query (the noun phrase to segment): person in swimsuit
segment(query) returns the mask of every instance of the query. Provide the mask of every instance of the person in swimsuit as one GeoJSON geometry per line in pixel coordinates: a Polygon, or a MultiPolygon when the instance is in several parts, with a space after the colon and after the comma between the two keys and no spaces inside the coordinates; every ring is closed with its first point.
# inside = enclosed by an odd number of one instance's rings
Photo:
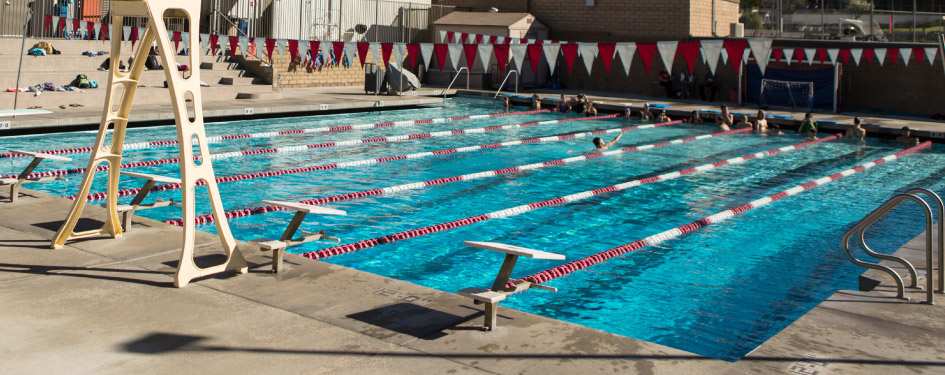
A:
{"type": "Polygon", "coordinates": [[[758,110],[757,117],[754,126],[755,132],[759,134],[764,134],[768,131],[768,126],[766,118],[766,114],[764,110],[758,110]]]}
{"type": "Polygon", "coordinates": [[[812,138],[816,138],[816,135],[818,131],[817,124],[812,118],[812,114],[808,112],[805,115],[805,117],[798,131],[799,134],[805,134],[812,138]]]}
{"type": "Polygon", "coordinates": [[[621,112],[620,117],[627,119],[630,119],[632,111],[631,110],[629,107],[625,107],[623,111],[621,112]]]}
{"type": "Polygon", "coordinates": [[[562,113],[566,113],[570,112],[570,105],[564,94],[561,94],[560,97],[558,105],[558,112],[562,113]]]}
{"type": "Polygon", "coordinates": [[[665,110],[664,110],[662,111],[661,111],[657,119],[658,124],[659,123],[663,123],[670,122],[672,121],[670,117],[667,116],[665,110]]]}
{"type": "Polygon", "coordinates": [[[749,120],[747,115],[741,115],[738,122],[734,125],[734,128],[737,129],[751,128],[754,126],[753,125],[749,120]]]}
{"type": "Polygon", "coordinates": [[[780,125],[776,124],[772,124],[768,129],[767,134],[770,135],[784,135],[780,128],[780,125]]]}
{"type": "Polygon", "coordinates": [[[598,113],[596,108],[594,106],[593,102],[588,103],[588,104],[584,114],[586,117],[590,117],[597,116],[598,113]]]}
{"type": "Polygon", "coordinates": [[[901,129],[902,132],[900,136],[895,139],[896,142],[905,145],[909,146],[913,146],[919,143],[919,138],[911,136],[911,129],[907,126],[901,129]]]}
{"type": "Polygon", "coordinates": [[[855,117],[853,122],[854,126],[846,131],[845,137],[853,139],[864,140],[866,133],[865,129],[861,125],[861,120],[857,117],[855,117]]]}
{"type": "Polygon", "coordinates": [[[695,125],[699,125],[704,123],[704,121],[700,115],[698,111],[692,111],[691,115],[689,119],[689,123],[695,125]]]}
{"type": "Polygon", "coordinates": [[[539,97],[538,94],[534,94],[532,98],[532,108],[535,110],[540,110],[541,108],[541,102],[539,97]]]}
{"type": "Polygon", "coordinates": [[[729,129],[734,123],[734,116],[730,113],[729,113],[727,105],[722,105],[720,109],[721,113],[716,118],[716,123],[720,126],[725,125],[729,129]]]}
{"type": "Polygon", "coordinates": [[[511,105],[510,98],[507,96],[506,95],[503,99],[503,109],[507,111],[510,109],[511,105]]]}
{"type": "Polygon", "coordinates": [[[643,110],[641,111],[640,120],[643,121],[650,121],[654,116],[650,109],[648,103],[644,103],[643,110]]]}
{"type": "Polygon", "coordinates": [[[616,144],[626,132],[622,132],[610,142],[604,143],[602,139],[598,137],[594,138],[592,141],[597,150],[604,150],[616,144]]]}

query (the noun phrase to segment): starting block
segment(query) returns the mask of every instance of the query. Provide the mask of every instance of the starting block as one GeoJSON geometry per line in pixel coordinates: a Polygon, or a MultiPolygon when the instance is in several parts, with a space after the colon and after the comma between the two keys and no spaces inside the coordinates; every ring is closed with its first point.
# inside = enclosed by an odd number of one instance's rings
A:
{"type": "Polygon", "coordinates": [[[126,232],[130,231],[131,227],[131,219],[135,211],[170,206],[170,205],[181,206],[173,201],[173,199],[169,201],[158,200],[154,203],[146,204],[142,204],[147,195],[151,192],[156,183],[172,183],[181,184],[181,180],[176,178],[133,172],[121,171],[120,174],[126,176],[145,180],[146,182],[133,199],[129,205],[117,205],[117,212],[122,214],[122,229],[126,232]]]}
{"type": "Polygon", "coordinates": [[[285,250],[290,247],[319,240],[324,240],[336,242],[340,242],[339,238],[328,236],[324,230],[316,232],[309,232],[301,231],[302,237],[294,238],[305,218],[309,214],[346,216],[345,211],[318,206],[290,202],[272,201],[264,201],[263,203],[297,212],[278,241],[264,238],[249,241],[258,245],[264,251],[273,251],[273,257],[272,272],[277,273],[281,272],[283,268],[282,266],[285,250]]]}
{"type": "Polygon", "coordinates": [[[465,288],[456,293],[461,296],[472,298],[475,304],[485,304],[485,320],[483,329],[490,332],[494,329],[497,317],[497,310],[498,304],[509,296],[533,288],[546,291],[557,292],[557,288],[536,284],[523,280],[518,280],[510,278],[517,260],[521,256],[537,259],[558,260],[565,260],[564,255],[519,247],[500,243],[465,241],[464,245],[476,248],[506,253],[506,257],[490,290],[479,288],[465,288]],[[506,289],[509,283],[514,284],[506,289]]]}
{"type": "Polygon", "coordinates": [[[9,203],[15,203],[19,194],[19,187],[24,184],[31,183],[36,183],[60,180],[65,180],[60,177],[56,176],[33,178],[28,178],[42,161],[48,159],[54,161],[71,161],[71,158],[63,157],[44,153],[15,150],[10,149],[10,153],[28,156],[32,156],[33,159],[27,167],[15,178],[0,178],[0,186],[10,186],[10,192],[9,203]]]}

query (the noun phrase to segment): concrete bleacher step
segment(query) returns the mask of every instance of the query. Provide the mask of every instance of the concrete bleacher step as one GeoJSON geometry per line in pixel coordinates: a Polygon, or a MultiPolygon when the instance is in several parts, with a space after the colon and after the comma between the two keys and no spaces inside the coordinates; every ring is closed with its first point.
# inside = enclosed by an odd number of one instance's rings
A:
{"type": "MultiPolygon", "coordinates": [[[[80,104],[87,108],[101,109],[104,102],[107,89],[90,89],[83,92],[44,92],[41,96],[36,96],[32,93],[20,93],[18,100],[18,108],[24,108],[39,106],[43,109],[59,111],[59,105],[80,104]]],[[[215,85],[210,87],[203,87],[201,91],[205,101],[224,101],[236,99],[241,94],[263,93],[272,92],[271,85],[261,85],[239,86],[238,90],[231,86],[223,86],[215,85]]],[[[160,87],[140,87],[135,97],[134,105],[170,104],[170,97],[167,89],[160,87]]],[[[12,108],[14,95],[10,93],[2,93],[0,97],[0,106],[12,108]]]]}
{"type": "Polygon", "coordinates": [[[238,86],[259,85],[264,84],[268,84],[263,79],[256,77],[224,77],[219,80],[219,85],[238,86]]]}
{"type": "MultiPolygon", "coordinates": [[[[84,74],[91,80],[99,82],[102,85],[106,85],[109,75],[107,71],[102,71],[94,70],[87,72],[80,72],[76,71],[64,72],[25,72],[21,74],[20,87],[26,87],[47,82],[51,82],[57,85],[66,85],[70,83],[75,79],[77,74],[84,74]]],[[[220,82],[225,79],[239,79],[243,72],[238,70],[224,70],[220,71],[202,71],[200,79],[205,82],[212,84],[216,83],[221,84],[220,82]]],[[[146,86],[162,86],[166,78],[163,71],[145,71],[142,75],[140,83],[146,86]]],[[[16,74],[5,74],[0,71],[0,88],[12,87],[16,85],[16,74]]],[[[250,78],[250,84],[268,84],[261,81],[257,82],[250,78]]],[[[240,85],[248,84],[240,80],[240,85]]]]}

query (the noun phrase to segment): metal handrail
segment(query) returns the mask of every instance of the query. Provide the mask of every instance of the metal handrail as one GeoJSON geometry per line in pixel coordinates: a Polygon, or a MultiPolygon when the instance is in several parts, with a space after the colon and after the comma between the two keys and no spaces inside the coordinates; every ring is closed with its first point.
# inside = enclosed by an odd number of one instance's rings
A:
{"type": "MultiPolygon", "coordinates": [[[[901,257],[876,253],[865,244],[864,234],[866,230],[903,202],[908,200],[918,203],[926,215],[926,246],[927,258],[931,260],[932,246],[932,223],[933,217],[931,209],[926,201],[913,194],[898,194],[873,211],[844,234],[842,242],[842,248],[849,259],[856,265],[885,272],[894,278],[897,284],[897,298],[909,300],[904,296],[904,284],[901,277],[890,267],[876,263],[867,262],[854,257],[849,247],[849,240],[854,234],[859,233],[859,242],[867,254],[876,258],[898,262],[907,268],[912,278],[912,287],[917,287],[917,273],[911,263],[901,257]]],[[[928,279],[929,290],[927,290],[927,303],[933,305],[932,280],[928,279]]],[[[929,273],[927,277],[932,277],[931,262],[928,262],[929,273]]]]}
{"type": "Polygon", "coordinates": [[[233,26],[238,33],[243,35],[244,36],[248,37],[248,35],[240,30],[240,27],[229,18],[229,16],[228,16],[223,13],[218,9],[214,8],[213,11],[219,15],[226,21],[233,26]]]}
{"type": "Polygon", "coordinates": [[[444,90],[444,97],[443,95],[444,100],[445,100],[449,90],[455,82],[459,77],[461,72],[465,70],[466,72],[466,89],[469,90],[470,70],[466,67],[462,67],[458,70],[457,71],[457,75],[455,76],[446,90],[444,90]]]}
{"type": "MultiPolygon", "coordinates": [[[[915,188],[905,192],[908,194],[924,194],[930,197],[938,206],[938,267],[938,289],[935,291],[940,294],[945,293],[945,237],[942,237],[945,233],[945,203],[939,195],[933,191],[923,188],[915,188]]],[[[929,252],[926,259],[927,263],[927,274],[930,278],[932,274],[932,265],[931,252],[929,252]]],[[[933,283],[929,282],[928,287],[931,291],[933,283]]]]}
{"type": "Polygon", "coordinates": [[[507,74],[502,82],[493,99],[493,103],[494,103],[504,87],[508,79],[511,75],[512,73],[516,73],[516,78],[515,93],[518,94],[518,90],[519,86],[518,83],[520,79],[520,74],[517,70],[511,69],[507,74]]]}

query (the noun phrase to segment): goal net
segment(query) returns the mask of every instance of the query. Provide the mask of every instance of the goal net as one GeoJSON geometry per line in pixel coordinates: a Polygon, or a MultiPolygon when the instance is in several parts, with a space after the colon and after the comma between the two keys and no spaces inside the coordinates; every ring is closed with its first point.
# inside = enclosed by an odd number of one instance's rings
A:
{"type": "Polygon", "coordinates": [[[812,112],[814,97],[814,83],[801,81],[784,81],[768,79],[762,79],[759,99],[761,108],[778,107],[786,107],[796,109],[802,109],[808,112],[812,112]]]}

